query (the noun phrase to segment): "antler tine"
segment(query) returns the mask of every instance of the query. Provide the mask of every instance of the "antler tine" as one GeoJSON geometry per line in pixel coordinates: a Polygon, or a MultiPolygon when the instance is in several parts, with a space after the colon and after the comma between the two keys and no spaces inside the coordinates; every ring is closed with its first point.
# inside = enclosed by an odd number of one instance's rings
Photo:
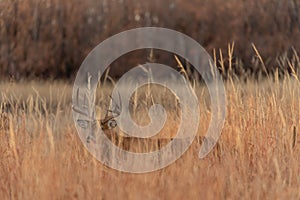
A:
{"type": "Polygon", "coordinates": [[[114,110],[109,110],[107,111],[118,115],[119,116],[121,112],[122,108],[121,101],[121,97],[119,91],[118,93],[119,99],[119,103],[118,103],[113,99],[111,95],[109,95],[113,103],[115,103],[116,107],[114,110]]]}

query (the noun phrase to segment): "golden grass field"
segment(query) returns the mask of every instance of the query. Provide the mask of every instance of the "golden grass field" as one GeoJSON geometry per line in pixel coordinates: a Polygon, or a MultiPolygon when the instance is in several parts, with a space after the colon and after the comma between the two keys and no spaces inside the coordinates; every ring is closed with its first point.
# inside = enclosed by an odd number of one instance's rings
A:
{"type": "MultiPolygon", "coordinates": [[[[230,80],[226,82],[227,102],[227,112],[226,119],[220,140],[217,148],[202,160],[197,159],[201,143],[197,138],[187,152],[173,164],[159,171],[143,174],[132,174],[120,172],[109,168],[103,165],[89,154],[81,142],[74,126],[71,110],[72,85],[64,82],[28,82],[18,83],[1,82],[0,87],[1,94],[0,147],[0,199],[300,199],[300,151],[298,135],[300,122],[300,81],[295,77],[287,76],[281,80],[268,78],[264,81],[243,83],[238,81],[230,80]]],[[[201,114],[198,135],[203,137],[210,121],[209,99],[204,86],[196,86],[195,90],[199,99],[201,114]]],[[[174,109],[170,108],[168,112],[168,122],[160,134],[169,134],[176,131],[178,121],[174,109]]],[[[172,98],[161,94],[160,99],[172,98]]],[[[147,117],[143,118],[147,123],[147,117]]]]}
{"type": "MultiPolygon", "coordinates": [[[[0,0],[0,199],[138,199],[300,199],[300,80],[299,34],[300,30],[300,0],[246,0],[242,1],[232,0],[163,0],[142,1],[130,0],[107,1],[83,0],[70,1],[54,0],[0,0]],[[227,98],[225,122],[220,139],[208,156],[200,160],[198,155],[211,119],[211,104],[207,89],[204,84],[196,81],[191,84],[199,100],[200,116],[196,139],[186,153],[173,164],[158,171],[142,174],[125,173],[107,167],[94,158],[84,146],[78,135],[72,115],[72,80],[82,61],[95,45],[107,38],[122,31],[145,26],[170,28],[189,35],[202,45],[212,57],[224,80],[227,98]]],[[[177,132],[180,123],[189,123],[189,121],[180,121],[180,107],[174,95],[161,87],[148,85],[138,89],[132,98],[130,106],[132,118],[140,125],[147,125],[150,120],[146,110],[154,103],[161,103],[167,111],[168,121],[158,135],[150,139],[136,139],[125,137],[118,127],[104,132],[115,145],[129,151],[142,153],[154,151],[170,142],[177,132]]],[[[193,73],[187,59],[185,65],[180,63],[184,58],[173,60],[171,53],[154,50],[145,49],[128,53],[112,63],[104,78],[109,84],[99,85],[96,103],[97,119],[103,119],[109,104],[109,95],[115,80],[129,70],[129,66],[135,66],[145,61],[161,63],[176,67],[175,60],[179,66],[179,71],[190,75],[193,73]]]]}

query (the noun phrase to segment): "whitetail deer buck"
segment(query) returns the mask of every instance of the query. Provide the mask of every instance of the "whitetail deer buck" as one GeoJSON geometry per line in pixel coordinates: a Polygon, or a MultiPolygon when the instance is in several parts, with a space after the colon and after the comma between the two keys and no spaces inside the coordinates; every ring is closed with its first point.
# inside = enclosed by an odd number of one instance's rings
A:
{"type": "MultiPolygon", "coordinates": [[[[83,110],[75,106],[72,106],[72,109],[76,112],[82,115],[88,119],[79,119],[77,120],[77,124],[82,128],[86,129],[90,127],[95,127],[97,124],[97,122],[100,122],[100,126],[103,131],[109,130],[113,129],[117,127],[117,123],[115,119],[117,117],[120,115],[121,111],[122,108],[117,104],[115,102],[116,107],[112,110],[108,109],[106,112],[105,117],[102,119],[92,119],[90,116],[90,114],[83,110]]],[[[95,139],[93,131],[92,131],[87,138],[87,143],[90,143],[90,141],[95,139]]],[[[110,96],[111,101],[114,102],[114,99],[110,96]]]]}

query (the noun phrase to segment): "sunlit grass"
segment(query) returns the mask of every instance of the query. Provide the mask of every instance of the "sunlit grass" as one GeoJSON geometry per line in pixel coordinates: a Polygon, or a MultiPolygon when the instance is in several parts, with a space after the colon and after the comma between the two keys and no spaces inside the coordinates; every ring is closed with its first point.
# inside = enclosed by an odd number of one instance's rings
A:
{"type": "MultiPolygon", "coordinates": [[[[19,198],[23,199],[42,198],[98,198],[102,199],[129,198],[139,199],[143,197],[148,199],[159,198],[176,199],[201,197],[210,199],[239,198],[251,199],[256,198],[284,198],[295,199],[299,198],[299,148],[298,140],[300,104],[299,83],[295,78],[287,77],[278,81],[268,80],[261,82],[248,82],[247,84],[236,81],[226,83],[227,101],[227,113],[226,120],[219,143],[220,150],[212,152],[203,160],[198,160],[198,152],[200,148],[201,141],[196,140],[187,152],[172,165],[162,170],[148,174],[138,175],[122,173],[108,168],[97,161],[87,151],[82,144],[76,132],[71,114],[71,85],[60,83],[27,83],[11,85],[5,83],[1,84],[1,112],[5,113],[6,118],[2,117],[0,135],[0,199],[19,198]]],[[[198,135],[204,135],[210,121],[209,101],[203,101],[208,98],[204,87],[197,85],[196,90],[200,104],[200,123],[198,135]]],[[[169,122],[162,132],[175,132],[178,122],[170,115],[169,122]]],[[[142,100],[143,87],[139,92],[142,100]]],[[[133,142],[129,145],[135,145],[139,142],[133,142]]],[[[171,98],[167,96],[160,99],[171,98]]]]}

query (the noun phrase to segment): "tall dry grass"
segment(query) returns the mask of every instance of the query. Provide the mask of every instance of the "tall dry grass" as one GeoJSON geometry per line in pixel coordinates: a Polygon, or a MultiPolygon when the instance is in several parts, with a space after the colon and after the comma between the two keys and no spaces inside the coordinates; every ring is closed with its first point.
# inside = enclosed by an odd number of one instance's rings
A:
{"type": "MultiPolygon", "coordinates": [[[[270,78],[260,82],[254,81],[245,82],[231,77],[226,83],[227,101],[227,113],[226,120],[219,143],[219,147],[202,160],[198,160],[198,152],[202,141],[196,139],[188,151],[172,165],[156,172],[139,175],[124,173],[107,168],[91,156],[83,146],[76,132],[71,115],[71,87],[68,83],[32,82],[20,84],[16,83],[1,83],[1,101],[0,112],[2,113],[0,123],[5,122],[7,126],[0,126],[0,199],[60,199],[64,198],[73,199],[177,199],[189,198],[196,199],[296,199],[300,198],[299,188],[300,180],[298,175],[300,171],[299,163],[300,153],[299,142],[300,84],[296,73],[293,77],[289,76],[270,78]]],[[[172,95],[168,95],[158,88],[152,88],[152,92],[160,93],[155,100],[164,104],[169,113],[168,123],[160,134],[166,134],[176,131],[178,122],[173,108],[176,104],[172,95]]],[[[210,121],[210,104],[208,95],[205,87],[198,84],[195,89],[200,102],[200,124],[198,132],[199,137],[204,135],[210,121]]],[[[148,93],[148,87],[140,89],[133,99],[133,114],[145,112],[142,108],[138,109],[139,105],[148,107],[145,98],[148,93]]],[[[98,91],[98,103],[108,100],[107,93],[111,90],[107,84],[106,89],[98,91]]],[[[138,150],[150,144],[136,141],[129,144],[138,150]]],[[[140,122],[147,122],[146,116],[140,122]]],[[[99,110],[100,118],[103,111],[99,110]]],[[[117,133],[117,129],[111,131],[117,133]]]]}

